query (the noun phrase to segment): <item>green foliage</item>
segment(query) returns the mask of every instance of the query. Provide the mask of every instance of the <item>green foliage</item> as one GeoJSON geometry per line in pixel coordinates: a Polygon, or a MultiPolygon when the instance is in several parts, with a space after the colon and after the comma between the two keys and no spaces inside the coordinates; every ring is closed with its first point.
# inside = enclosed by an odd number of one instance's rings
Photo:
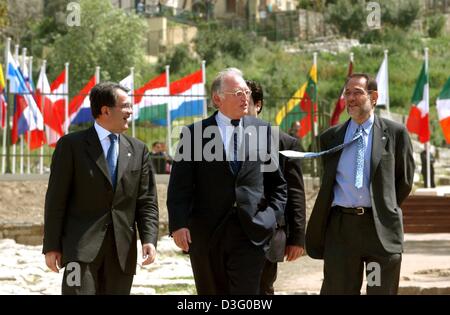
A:
{"type": "Polygon", "coordinates": [[[347,0],[342,0],[328,6],[325,13],[325,20],[336,28],[340,34],[344,35],[349,38],[356,34],[360,33],[362,31],[366,17],[365,9],[361,2],[357,1],[347,0]]]}
{"type": "Polygon", "coordinates": [[[445,16],[441,15],[432,15],[434,16],[430,16],[427,20],[427,33],[429,37],[435,38],[439,36],[441,34],[446,22],[446,20],[445,16]]]}
{"type": "Polygon", "coordinates": [[[203,27],[199,28],[197,37],[194,41],[198,55],[208,63],[212,62],[216,59],[221,57],[224,55],[228,55],[241,61],[246,59],[251,53],[258,40],[256,37],[250,34],[245,34],[245,32],[229,29],[215,25],[209,25],[209,27],[203,27]]]}
{"type": "Polygon", "coordinates": [[[7,7],[7,1],[5,0],[0,0],[0,36],[3,32],[3,31],[9,24],[8,12],[7,7]]]}
{"type": "Polygon", "coordinates": [[[174,48],[164,55],[160,56],[157,67],[158,71],[161,72],[165,71],[165,66],[168,65],[170,66],[170,70],[171,72],[179,74],[183,72],[189,71],[194,68],[198,70],[199,61],[198,58],[193,57],[188,45],[186,44],[181,44],[174,47],[174,48]]]}
{"type": "Polygon", "coordinates": [[[420,4],[418,0],[406,0],[396,1],[388,0],[379,1],[381,5],[382,19],[382,23],[386,23],[392,26],[396,26],[402,29],[407,30],[410,28],[414,21],[418,18],[420,11],[420,4]]]}
{"type": "Polygon", "coordinates": [[[81,26],[69,27],[67,33],[56,38],[50,48],[49,61],[49,77],[54,78],[62,69],[65,62],[70,61],[70,91],[72,95],[78,92],[95,72],[95,66],[101,66],[101,80],[112,80],[119,81],[128,75],[131,67],[141,68],[143,52],[141,46],[143,40],[144,24],[138,16],[124,13],[124,11],[113,8],[109,0],[81,0],[81,26]]]}

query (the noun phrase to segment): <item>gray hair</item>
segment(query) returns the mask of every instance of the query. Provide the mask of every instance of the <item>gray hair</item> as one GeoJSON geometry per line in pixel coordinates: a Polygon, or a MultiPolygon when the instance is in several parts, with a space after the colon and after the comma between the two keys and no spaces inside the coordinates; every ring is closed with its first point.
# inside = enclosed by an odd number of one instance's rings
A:
{"type": "Polygon", "coordinates": [[[217,108],[217,107],[213,100],[213,95],[216,94],[221,94],[223,87],[223,82],[225,77],[231,76],[235,76],[239,77],[243,79],[243,72],[237,68],[233,67],[231,67],[223,70],[219,72],[213,81],[211,85],[211,99],[213,106],[217,108]]]}

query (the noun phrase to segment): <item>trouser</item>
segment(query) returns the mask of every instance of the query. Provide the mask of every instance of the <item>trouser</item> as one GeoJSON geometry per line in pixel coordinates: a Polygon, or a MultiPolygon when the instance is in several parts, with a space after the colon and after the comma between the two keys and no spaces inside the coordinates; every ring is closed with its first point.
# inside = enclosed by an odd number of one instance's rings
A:
{"type": "Polygon", "coordinates": [[[112,224],[110,224],[101,247],[97,256],[91,263],[77,262],[71,262],[67,263],[64,272],[62,284],[62,295],[111,295],[115,294],[126,295],[130,294],[134,274],[126,274],[123,272],[118,259],[112,224]]]}
{"type": "Polygon", "coordinates": [[[363,279],[364,263],[366,267],[367,294],[381,294],[390,295],[397,294],[399,282],[402,253],[388,253],[383,247],[376,233],[372,212],[366,210],[363,215],[350,214],[341,212],[338,207],[331,208],[330,220],[326,231],[324,254],[324,279],[321,290],[321,294],[360,294],[363,279]]]}
{"type": "Polygon", "coordinates": [[[277,278],[277,269],[278,263],[274,263],[266,259],[263,270],[261,278],[260,289],[260,294],[263,295],[274,295],[274,284],[277,278]]]}

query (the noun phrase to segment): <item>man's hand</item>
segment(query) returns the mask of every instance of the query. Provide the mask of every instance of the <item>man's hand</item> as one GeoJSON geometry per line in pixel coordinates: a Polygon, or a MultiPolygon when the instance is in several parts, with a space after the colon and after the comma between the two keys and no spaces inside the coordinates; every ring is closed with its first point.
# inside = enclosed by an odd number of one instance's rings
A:
{"type": "Polygon", "coordinates": [[[54,251],[50,251],[45,254],[45,260],[47,267],[53,271],[54,272],[58,273],[60,268],[61,268],[61,258],[62,256],[60,252],[54,251]]]}
{"type": "Polygon", "coordinates": [[[176,245],[181,249],[186,252],[190,251],[189,250],[189,245],[191,242],[191,238],[189,229],[185,228],[180,228],[172,233],[173,238],[176,245]]]}
{"type": "Polygon", "coordinates": [[[286,261],[293,261],[297,259],[303,255],[304,251],[304,247],[293,245],[287,245],[285,251],[286,261]]]}
{"type": "Polygon", "coordinates": [[[151,243],[147,243],[142,245],[142,255],[144,260],[142,263],[142,265],[148,265],[154,262],[154,261],[156,257],[156,251],[155,246],[151,243]]]}

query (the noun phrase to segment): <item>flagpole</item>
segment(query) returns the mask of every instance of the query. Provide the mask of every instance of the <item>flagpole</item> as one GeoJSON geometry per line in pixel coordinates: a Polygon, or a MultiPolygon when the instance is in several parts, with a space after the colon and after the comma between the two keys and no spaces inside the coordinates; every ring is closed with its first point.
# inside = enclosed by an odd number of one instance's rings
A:
{"type": "Polygon", "coordinates": [[[4,114],[6,119],[5,126],[3,131],[2,152],[2,167],[1,171],[4,175],[6,171],[6,155],[7,137],[8,129],[10,129],[7,122],[8,122],[8,103],[10,103],[10,99],[6,97],[8,93],[8,66],[9,62],[8,58],[10,50],[11,40],[9,36],[6,41],[5,50],[5,84],[4,90],[5,96],[6,101],[7,99],[7,103],[4,114]]]}
{"type": "Polygon", "coordinates": [[[132,67],[130,68],[131,82],[131,97],[132,115],[132,137],[135,137],[135,124],[134,105],[134,67],[132,67]]]}
{"type": "MultiPolygon", "coordinates": [[[[205,93],[206,94],[206,61],[204,60],[202,60],[202,77],[203,85],[205,93]]],[[[206,95],[203,98],[203,118],[207,118],[207,104],[206,95]]]]}
{"type": "Polygon", "coordinates": [[[100,83],[100,66],[96,66],[95,74],[96,84],[100,83]]]}
{"type": "MultiPolygon", "coordinates": [[[[20,149],[20,174],[24,174],[24,155],[23,157],[24,151],[24,135],[21,140],[20,149]]],[[[25,78],[26,53],[27,49],[25,46],[22,50],[22,73],[25,78]]],[[[29,146],[30,141],[30,130],[31,126],[28,126],[28,130],[26,134],[28,144],[29,146]]],[[[29,163],[29,158],[30,152],[29,147],[27,149],[28,154],[27,155],[27,160],[29,163]]],[[[28,121],[31,122],[31,111],[29,110],[29,115],[28,121]]],[[[29,166],[28,168],[28,174],[29,172],[29,166]]],[[[31,104],[27,105],[30,106],[30,105],[31,104]]]]}
{"type": "MultiPolygon", "coordinates": [[[[425,93],[424,98],[426,98],[426,101],[428,105],[429,103],[429,74],[428,67],[429,69],[428,58],[428,47],[425,47],[424,51],[425,65],[425,71],[427,80],[426,81],[424,95],[425,93]]],[[[430,141],[428,140],[425,145],[426,151],[426,158],[427,184],[426,182],[427,188],[431,188],[430,167],[430,141]]],[[[428,119],[428,123],[429,125],[429,121],[428,119]]]]}
{"type": "MultiPolygon", "coordinates": [[[[316,145],[316,140],[318,132],[318,127],[315,121],[315,116],[314,118],[315,112],[314,107],[314,103],[311,102],[311,120],[312,120],[311,124],[312,128],[311,132],[312,138],[311,143],[311,147],[314,152],[316,145]]],[[[317,52],[313,52],[313,67],[315,67],[317,74],[317,52]]],[[[316,160],[313,160],[313,175],[317,175],[317,165],[316,160]]],[[[315,100],[318,105],[317,90],[317,83],[319,82],[315,82],[316,86],[315,91],[315,100]]],[[[312,98],[312,94],[310,97],[312,98]]]]}
{"type": "Polygon", "coordinates": [[[65,102],[64,100],[65,114],[65,125],[64,123],[65,131],[64,129],[65,134],[68,134],[70,122],[69,121],[69,74],[69,62],[66,62],[65,65],[65,73],[64,96],[65,102]]]}
{"type": "MultiPolygon", "coordinates": [[[[28,133],[28,152],[29,152],[27,160],[27,171],[29,175],[31,172],[31,148],[30,150],[31,142],[31,130],[29,130],[28,133]]],[[[30,93],[33,91],[31,91],[32,71],[32,61],[33,59],[31,55],[29,58],[29,68],[28,79],[30,87],[30,93]]],[[[31,110],[30,111],[30,122],[32,118],[33,120],[33,115],[31,110]]],[[[39,128],[37,125],[37,130],[39,130],[39,128]]],[[[30,97],[33,97],[33,95],[30,95],[30,97]]],[[[31,109],[31,106],[29,104],[30,108],[31,109]]]]}
{"type": "Polygon", "coordinates": [[[168,65],[165,66],[166,74],[166,84],[169,97],[168,96],[167,113],[167,141],[168,153],[171,157],[172,154],[171,141],[171,117],[170,112],[171,106],[170,106],[172,102],[170,87],[170,74],[169,72],[170,66],[168,65]]]}
{"type": "MultiPolygon", "coordinates": [[[[42,80],[41,85],[41,112],[44,119],[45,116],[44,112],[45,110],[45,97],[44,80],[42,80]]],[[[39,165],[40,174],[43,174],[43,160],[44,150],[44,146],[42,145],[40,149],[40,167],[39,165]]],[[[41,69],[41,73],[45,74],[46,72],[46,61],[45,58],[42,62],[41,69]]],[[[45,121],[44,124],[44,133],[48,127],[45,125],[45,121]]]]}
{"type": "MultiPolygon", "coordinates": [[[[16,154],[17,148],[16,144],[13,144],[13,153],[12,166],[11,173],[14,174],[15,174],[16,162],[16,154]]],[[[17,63],[17,66],[19,63],[19,46],[17,43],[15,46],[14,58],[17,63]]],[[[21,142],[23,137],[23,136],[19,136],[20,140],[21,142]]],[[[14,96],[14,101],[16,104],[16,99],[14,96]]],[[[14,116],[14,111],[13,113],[13,118],[14,116]]],[[[14,123],[14,122],[15,121],[11,122],[14,123]]]]}
{"type": "Polygon", "coordinates": [[[386,49],[385,51],[384,49],[384,57],[386,61],[386,72],[387,76],[386,89],[385,94],[386,92],[386,107],[388,115],[388,118],[391,119],[390,107],[389,92],[389,77],[388,58],[388,52],[390,52],[386,49]]]}

